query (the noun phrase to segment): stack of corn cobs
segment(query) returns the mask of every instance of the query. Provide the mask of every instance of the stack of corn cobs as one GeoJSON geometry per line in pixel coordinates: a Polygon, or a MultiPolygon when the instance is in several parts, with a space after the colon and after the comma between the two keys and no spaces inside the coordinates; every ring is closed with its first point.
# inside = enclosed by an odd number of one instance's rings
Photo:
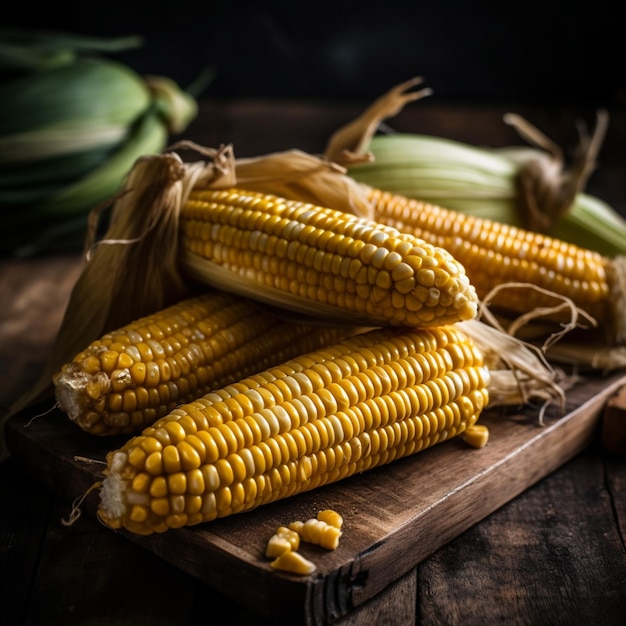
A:
{"type": "Polygon", "coordinates": [[[241,512],[339,480],[459,436],[478,448],[487,442],[476,421],[488,406],[522,404],[532,398],[558,404],[563,392],[554,369],[530,343],[479,319],[485,299],[502,319],[525,315],[535,337],[572,327],[572,333],[590,333],[611,352],[625,342],[624,261],[498,222],[475,218],[356,182],[331,158],[355,147],[338,141],[329,146],[329,158],[314,157],[295,150],[252,159],[235,159],[231,146],[213,150],[185,142],[165,154],[139,159],[127,177],[125,191],[115,202],[108,232],[91,247],[90,257],[72,295],[51,363],[57,404],[82,430],[102,437],[125,433],[132,438],[109,454],[99,493],[98,517],[104,524],[143,535],[193,525],[241,512]],[[203,159],[183,161],[176,151],[194,149],[203,159]]]}

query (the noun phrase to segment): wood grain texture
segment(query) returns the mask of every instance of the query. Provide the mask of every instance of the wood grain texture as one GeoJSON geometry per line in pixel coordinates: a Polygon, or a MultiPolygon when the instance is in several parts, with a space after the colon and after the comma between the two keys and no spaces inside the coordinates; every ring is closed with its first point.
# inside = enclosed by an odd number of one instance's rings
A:
{"type": "Polygon", "coordinates": [[[3,260],[0,264],[0,294],[2,305],[0,309],[0,378],[0,415],[38,379],[61,322],[70,293],[79,275],[83,263],[78,255],[61,255],[50,258],[14,259],[3,260]]]}
{"type": "Polygon", "coordinates": [[[601,427],[601,438],[602,444],[609,452],[626,457],[626,386],[618,390],[607,401],[603,416],[601,427]]]}
{"type": "Polygon", "coordinates": [[[420,613],[426,623],[459,624],[574,624],[615,625],[619,615],[626,616],[626,580],[623,575],[613,584],[607,584],[611,572],[625,571],[626,555],[619,529],[606,522],[611,518],[611,486],[603,487],[605,469],[588,454],[581,454],[566,465],[570,479],[565,481],[557,476],[548,476],[521,498],[515,499],[466,533],[462,542],[439,552],[419,568],[419,591],[420,613]],[[580,520],[575,526],[570,523],[573,519],[580,520]],[[444,600],[455,597],[454,603],[444,600]],[[476,597],[491,599],[484,602],[476,597]]]}

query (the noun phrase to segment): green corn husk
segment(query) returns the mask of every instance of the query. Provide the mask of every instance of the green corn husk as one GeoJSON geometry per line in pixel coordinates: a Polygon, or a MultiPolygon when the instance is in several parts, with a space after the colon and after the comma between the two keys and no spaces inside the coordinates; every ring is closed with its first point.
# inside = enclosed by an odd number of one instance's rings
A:
{"type": "Polygon", "coordinates": [[[79,58],[68,65],[41,72],[31,72],[0,85],[3,115],[0,119],[0,161],[30,161],[64,152],[69,153],[103,143],[111,134],[111,143],[117,142],[128,124],[134,121],[150,103],[150,93],[144,82],[127,67],[114,61],[95,58],[79,58]]]}
{"type": "Polygon", "coordinates": [[[428,94],[427,90],[411,94],[405,90],[421,81],[417,79],[399,86],[375,102],[362,116],[333,135],[325,153],[329,159],[347,167],[349,175],[358,182],[457,211],[543,233],[611,257],[626,254],[626,219],[601,199],[585,193],[583,188],[595,165],[595,161],[608,121],[604,112],[599,113],[597,130],[592,137],[582,136],[577,157],[570,167],[565,167],[560,149],[527,122],[514,115],[505,116],[505,122],[515,126],[520,134],[534,145],[497,149],[483,148],[440,137],[407,133],[375,134],[384,119],[396,114],[406,103],[428,94]]]}
{"type": "Polygon", "coordinates": [[[51,31],[37,31],[6,29],[0,29],[0,74],[14,74],[24,71],[36,71],[45,70],[64,65],[75,60],[81,52],[92,52],[113,53],[141,46],[141,37],[134,36],[110,38],[91,36],[81,36],[76,34],[51,31]]]}
{"type": "Polygon", "coordinates": [[[141,156],[157,154],[161,151],[167,140],[167,132],[156,112],[149,112],[140,119],[137,127],[133,129],[126,142],[97,167],[32,208],[26,215],[16,212],[5,215],[4,222],[8,227],[20,232],[27,231],[33,219],[37,220],[39,227],[37,232],[30,235],[28,239],[13,247],[14,255],[22,258],[32,256],[42,251],[55,252],[71,249],[78,243],[82,247],[86,235],[87,215],[84,211],[85,207],[92,208],[117,190],[134,162],[141,156]]]}
{"type": "Polygon", "coordinates": [[[0,207],[2,214],[0,254],[25,256],[47,252],[80,250],[85,239],[89,212],[96,206],[112,199],[122,186],[124,177],[139,157],[160,152],[167,144],[170,135],[182,132],[197,114],[197,104],[193,96],[166,77],[142,77],[123,64],[102,55],[141,44],[137,37],[102,39],[61,33],[0,31],[0,183],[0,207]]]}

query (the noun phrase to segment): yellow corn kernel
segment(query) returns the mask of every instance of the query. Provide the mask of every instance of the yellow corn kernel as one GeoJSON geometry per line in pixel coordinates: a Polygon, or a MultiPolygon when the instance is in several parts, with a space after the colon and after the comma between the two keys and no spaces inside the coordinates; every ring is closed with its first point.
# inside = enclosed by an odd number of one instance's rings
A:
{"type": "Polygon", "coordinates": [[[181,244],[181,263],[191,275],[202,282],[271,302],[279,301],[283,307],[315,313],[331,314],[369,325],[395,325],[421,327],[445,324],[474,318],[477,312],[477,296],[461,265],[445,250],[419,238],[345,212],[240,189],[215,190],[193,189],[180,214],[181,244]]]}
{"type": "Polygon", "coordinates": [[[485,425],[479,424],[474,424],[466,428],[462,435],[463,441],[474,448],[482,448],[488,443],[489,435],[489,430],[485,425]]]}
{"type": "Polygon", "coordinates": [[[295,356],[339,340],[349,334],[349,327],[314,326],[286,322],[267,312],[255,302],[225,293],[208,292],[141,319],[118,330],[107,333],[62,367],[53,378],[58,405],[82,430],[99,435],[112,435],[137,432],[172,410],[178,404],[190,401],[206,393],[295,356]]]}
{"type": "Polygon", "coordinates": [[[331,509],[327,509],[320,511],[317,515],[317,519],[337,528],[340,530],[343,524],[343,519],[341,515],[337,512],[331,509]]]}
{"type": "Polygon", "coordinates": [[[279,527],[274,535],[269,539],[266,547],[265,556],[269,558],[275,558],[279,556],[284,552],[293,550],[298,551],[300,543],[300,535],[296,532],[286,527],[279,527]]]}
{"type": "Polygon", "coordinates": [[[296,551],[290,551],[292,550],[284,552],[271,562],[271,567],[275,569],[301,575],[311,575],[316,569],[316,565],[296,551]]]}
{"type": "MultiPolygon", "coordinates": [[[[593,251],[544,235],[506,224],[458,212],[370,187],[369,196],[374,205],[374,218],[386,225],[411,233],[447,250],[463,265],[480,298],[484,299],[493,288],[506,283],[530,283],[539,288],[511,288],[496,293],[489,305],[514,314],[522,314],[541,307],[555,307],[555,297],[546,294],[542,289],[569,298],[578,307],[596,319],[600,328],[605,328],[611,342],[618,344],[626,342],[626,294],[624,288],[625,261],[623,257],[611,259],[593,251]]],[[[559,321],[569,321],[569,311],[553,316],[559,321]]]]}
{"type": "Polygon", "coordinates": [[[291,551],[292,547],[290,543],[286,538],[281,536],[275,533],[268,541],[265,552],[265,556],[269,558],[275,558],[279,556],[285,552],[291,551]]]}
{"type": "MultiPolygon", "coordinates": [[[[108,455],[98,514],[104,524],[142,534],[165,531],[171,524],[195,524],[238,513],[330,483],[405,456],[461,433],[475,422],[487,404],[489,375],[481,354],[457,324],[426,329],[383,328],[365,332],[275,366],[178,407],[108,455]],[[291,389],[291,398],[278,403],[267,393],[278,379],[291,389]],[[144,521],[129,517],[129,511],[138,496],[151,512],[144,521]],[[187,511],[186,496],[203,499],[201,510],[187,511]],[[253,423],[258,426],[252,446],[242,432],[253,423]],[[243,409],[230,415],[225,408],[238,402],[243,409]],[[366,390],[358,377],[365,374],[372,383],[366,390]],[[210,417],[218,413],[224,422],[214,427],[210,417]],[[159,502],[147,504],[143,501],[154,493],[159,502]],[[462,372],[467,372],[462,385],[455,382],[462,372]],[[133,485],[141,485],[141,494],[135,493],[133,485]],[[417,356],[421,356],[426,366],[421,367],[417,356]],[[330,397],[330,389],[334,390],[335,400],[330,397]],[[458,349],[466,343],[471,349],[458,349]],[[304,410],[292,409],[298,403],[304,410]],[[316,381],[306,385],[308,377],[316,381]]],[[[309,523],[327,545],[334,545],[340,534],[340,517],[327,511],[309,523]]]]}
{"type": "Polygon", "coordinates": [[[298,533],[303,540],[309,543],[318,545],[329,550],[334,550],[337,548],[342,532],[337,526],[333,526],[322,520],[311,518],[304,522],[299,521],[293,522],[289,525],[290,529],[298,533]]]}

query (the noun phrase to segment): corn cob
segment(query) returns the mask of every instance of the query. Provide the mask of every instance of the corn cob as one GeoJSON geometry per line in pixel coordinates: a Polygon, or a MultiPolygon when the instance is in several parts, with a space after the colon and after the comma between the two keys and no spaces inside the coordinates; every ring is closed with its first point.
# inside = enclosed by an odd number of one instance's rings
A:
{"type": "Polygon", "coordinates": [[[176,527],[190,526],[253,509],[265,503],[292,496],[390,462],[460,434],[476,421],[488,401],[489,370],[483,365],[483,355],[457,326],[441,326],[430,329],[411,330],[389,327],[363,333],[274,367],[179,407],[107,455],[107,466],[100,490],[99,519],[112,529],[124,528],[136,534],[160,533],[176,527]]]}
{"type": "Polygon", "coordinates": [[[626,300],[624,266],[624,257],[608,258],[598,253],[540,234],[486,219],[482,219],[374,188],[369,188],[369,196],[374,205],[375,218],[382,223],[414,234],[448,250],[463,264],[480,298],[484,299],[494,287],[507,283],[530,283],[541,289],[511,289],[494,296],[491,305],[516,314],[522,314],[541,307],[554,307],[554,296],[541,290],[569,298],[576,306],[594,318],[602,329],[606,331],[610,343],[619,344],[626,341],[626,300]]]}
{"type": "Polygon", "coordinates": [[[373,161],[349,167],[350,176],[362,183],[453,210],[535,231],[611,256],[626,253],[626,219],[602,199],[575,189],[574,184],[583,185],[570,170],[563,170],[545,152],[532,148],[489,149],[462,143],[441,137],[404,133],[374,135],[367,146],[367,151],[373,154],[373,161]]]}
{"type": "Polygon", "coordinates": [[[181,302],[102,336],[60,368],[53,378],[57,403],[70,419],[85,431],[99,435],[112,435],[137,432],[171,410],[178,404],[190,401],[204,394],[303,353],[337,341],[349,335],[348,327],[314,326],[285,322],[265,311],[258,303],[225,293],[209,292],[181,302]]]}
{"type": "Polygon", "coordinates": [[[423,327],[450,323],[475,318],[478,300],[462,266],[446,251],[413,236],[345,212],[264,194],[233,189],[219,191],[194,189],[180,212],[182,264],[194,278],[219,286],[290,308],[333,316],[347,316],[353,323],[423,327]]]}
{"type": "Polygon", "coordinates": [[[410,90],[424,81],[419,76],[395,86],[378,98],[356,118],[336,131],[327,143],[324,154],[328,160],[345,167],[353,179],[366,185],[454,210],[536,231],[601,253],[609,257],[626,254],[626,219],[599,198],[583,193],[586,182],[597,165],[597,158],[608,127],[608,113],[603,110],[598,111],[596,127],[591,134],[579,123],[579,142],[570,159],[554,141],[519,115],[507,113],[503,122],[513,127],[529,145],[494,149],[479,147],[442,137],[390,131],[389,125],[383,130],[383,122],[396,115],[408,104],[431,94],[431,89],[422,87],[417,91],[410,90]]]}

